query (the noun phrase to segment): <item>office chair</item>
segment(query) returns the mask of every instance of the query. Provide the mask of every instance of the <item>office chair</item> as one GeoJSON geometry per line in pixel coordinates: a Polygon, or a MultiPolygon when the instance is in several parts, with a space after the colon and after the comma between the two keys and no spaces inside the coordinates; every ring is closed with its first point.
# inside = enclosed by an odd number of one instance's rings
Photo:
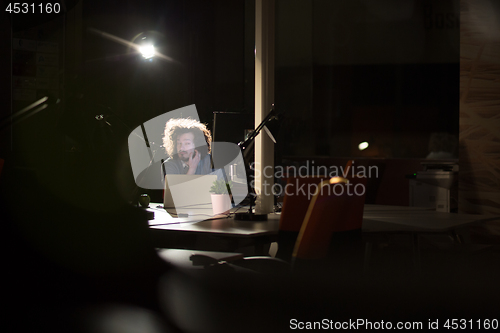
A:
{"type": "MultiPolygon", "coordinates": [[[[316,188],[321,182],[332,178],[325,175],[319,175],[317,176],[295,177],[288,177],[280,220],[278,238],[278,249],[276,257],[289,262],[291,261],[293,251],[297,238],[310,204],[313,194],[309,192],[311,188],[316,188]],[[305,191],[299,191],[302,187],[305,191]]],[[[343,170],[344,175],[348,175],[354,160],[348,160],[343,170]]]]}
{"type": "MultiPolygon", "coordinates": [[[[356,264],[363,259],[364,249],[361,234],[367,179],[356,177],[334,177],[320,182],[318,187],[308,206],[295,243],[291,263],[287,271],[305,271],[312,267],[318,268],[330,262],[356,264]]],[[[247,257],[232,263],[236,265],[265,272],[272,272],[275,268],[277,273],[285,272],[287,268],[282,258],[261,257],[247,257]],[[279,259],[277,263],[273,263],[273,259],[279,259]]],[[[308,179],[311,183],[315,180],[308,179]]],[[[281,242],[278,247],[283,247],[281,242]]]]}
{"type": "Polygon", "coordinates": [[[367,178],[351,177],[346,178],[336,177],[329,180],[322,181],[310,204],[295,244],[293,255],[294,270],[304,266],[308,266],[311,262],[324,260],[348,262],[353,259],[363,258],[363,245],[361,235],[366,188],[367,178]],[[351,254],[360,255],[352,258],[351,254]]]}
{"type": "Polygon", "coordinates": [[[294,246],[305,216],[307,212],[312,195],[309,190],[312,185],[316,186],[323,181],[331,178],[325,176],[310,176],[306,177],[288,177],[287,182],[285,195],[283,201],[282,211],[280,217],[278,239],[278,250],[275,257],[290,262],[294,246]],[[305,191],[299,191],[300,187],[305,191]]]}

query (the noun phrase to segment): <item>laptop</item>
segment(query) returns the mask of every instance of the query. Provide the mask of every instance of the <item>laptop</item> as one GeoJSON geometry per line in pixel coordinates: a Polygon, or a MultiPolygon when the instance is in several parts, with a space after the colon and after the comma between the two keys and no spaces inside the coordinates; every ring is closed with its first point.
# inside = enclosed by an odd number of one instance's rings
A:
{"type": "Polygon", "coordinates": [[[208,217],[213,215],[212,209],[210,189],[217,176],[212,174],[206,175],[184,175],[173,174],[165,176],[164,207],[168,213],[175,216],[181,214],[196,215],[200,216],[205,215],[208,217]]]}

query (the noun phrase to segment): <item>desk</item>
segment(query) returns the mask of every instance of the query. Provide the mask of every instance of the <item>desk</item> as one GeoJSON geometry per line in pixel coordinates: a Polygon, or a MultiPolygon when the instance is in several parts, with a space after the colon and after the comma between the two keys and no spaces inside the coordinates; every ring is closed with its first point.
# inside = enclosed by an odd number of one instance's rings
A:
{"type": "MultiPolygon", "coordinates": [[[[266,255],[269,243],[277,240],[279,225],[280,214],[269,214],[268,221],[259,222],[245,221],[237,221],[232,218],[225,217],[196,222],[191,221],[187,218],[173,218],[162,209],[153,209],[159,204],[152,204],[150,211],[154,211],[155,217],[150,223],[151,234],[153,239],[154,246],[160,248],[174,248],[228,252],[240,251],[247,255],[266,255]]],[[[415,256],[415,265],[419,265],[419,235],[429,233],[450,233],[456,240],[460,241],[455,232],[458,228],[485,221],[491,218],[480,215],[473,215],[438,212],[425,208],[401,206],[365,205],[364,211],[362,231],[366,240],[371,243],[378,236],[393,233],[407,233],[413,236],[415,256]]]]}
{"type": "Polygon", "coordinates": [[[427,208],[400,206],[370,205],[365,205],[363,217],[363,232],[371,233],[372,232],[381,232],[385,233],[392,232],[405,232],[438,233],[449,232],[474,223],[488,220],[488,216],[439,212],[427,208]]]}
{"type": "MultiPolygon", "coordinates": [[[[231,217],[224,217],[214,218],[202,221],[193,221],[188,218],[173,218],[162,209],[156,209],[152,208],[155,214],[155,218],[149,222],[154,246],[160,248],[174,248],[198,250],[204,250],[224,252],[242,252],[246,255],[267,255],[270,243],[276,241],[278,233],[280,214],[268,214],[268,221],[257,222],[249,221],[238,221],[231,217]]],[[[157,204],[151,204],[151,207],[156,207],[157,204]]]]}
{"type": "Polygon", "coordinates": [[[456,232],[459,229],[475,224],[498,218],[494,216],[449,213],[445,212],[438,212],[428,208],[397,206],[369,205],[365,205],[362,229],[364,238],[367,243],[367,251],[365,259],[369,258],[371,251],[372,243],[378,241],[388,234],[409,234],[412,238],[412,244],[414,267],[418,272],[420,269],[420,236],[424,234],[448,234],[457,243],[463,242],[456,232]]]}

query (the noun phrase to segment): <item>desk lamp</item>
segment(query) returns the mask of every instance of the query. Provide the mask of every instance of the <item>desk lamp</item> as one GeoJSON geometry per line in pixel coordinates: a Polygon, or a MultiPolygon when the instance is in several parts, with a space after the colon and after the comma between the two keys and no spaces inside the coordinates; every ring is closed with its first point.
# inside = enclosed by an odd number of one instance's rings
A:
{"type": "Polygon", "coordinates": [[[248,212],[235,214],[235,220],[262,221],[267,220],[267,214],[255,214],[253,211],[253,205],[256,198],[256,194],[254,189],[251,185],[251,183],[248,178],[250,168],[247,162],[247,158],[255,139],[262,129],[264,129],[270,137],[273,142],[277,143],[272,132],[269,128],[270,127],[274,130],[275,135],[279,127],[280,120],[281,120],[276,112],[273,104],[271,109],[265,118],[249,135],[246,140],[240,142],[238,145],[242,152],[246,171],[248,190],[250,197],[250,206],[248,212]]]}

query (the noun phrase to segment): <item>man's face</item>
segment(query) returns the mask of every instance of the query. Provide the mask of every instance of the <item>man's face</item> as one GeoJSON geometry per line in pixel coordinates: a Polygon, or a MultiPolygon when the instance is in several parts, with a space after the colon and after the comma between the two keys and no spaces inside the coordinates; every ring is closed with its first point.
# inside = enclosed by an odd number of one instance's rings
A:
{"type": "Polygon", "coordinates": [[[178,156],[182,161],[188,161],[189,159],[193,154],[195,149],[194,139],[194,135],[192,132],[188,132],[182,134],[177,137],[177,141],[176,144],[178,156]]]}

